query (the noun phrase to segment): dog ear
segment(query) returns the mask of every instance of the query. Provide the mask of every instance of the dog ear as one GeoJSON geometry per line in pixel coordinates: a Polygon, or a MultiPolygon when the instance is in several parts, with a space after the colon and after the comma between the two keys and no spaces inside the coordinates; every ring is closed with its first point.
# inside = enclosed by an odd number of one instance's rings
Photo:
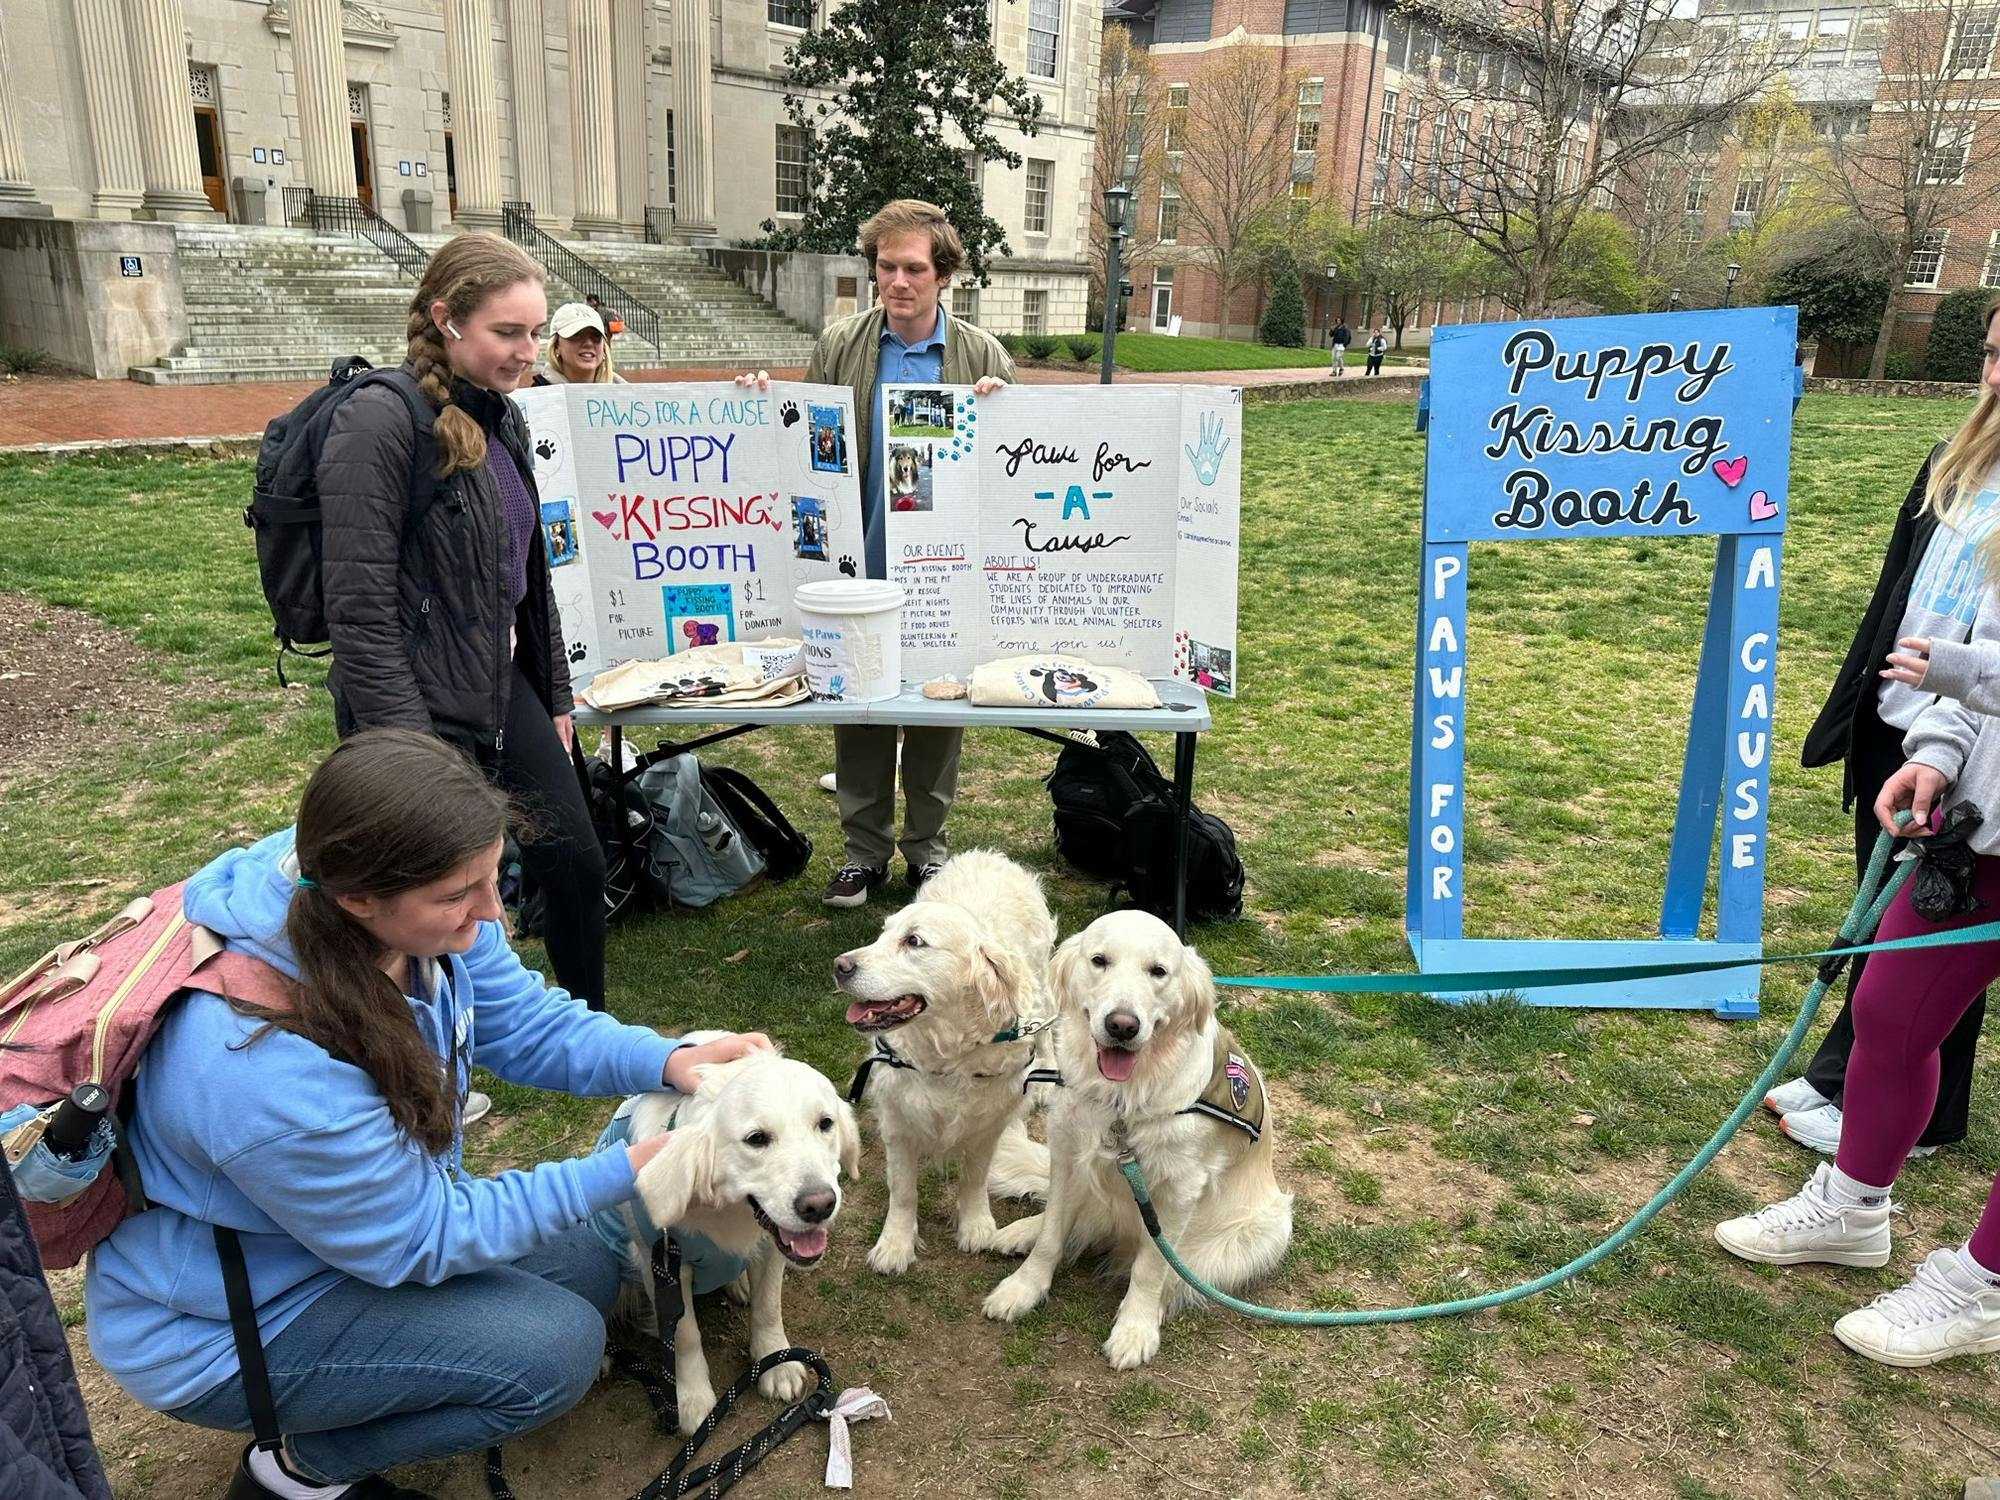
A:
{"type": "Polygon", "coordinates": [[[1214,1010],[1214,987],[1212,970],[1194,947],[1183,944],[1177,974],[1177,1019],[1192,1025],[1202,1025],[1214,1010]]]}
{"type": "Polygon", "coordinates": [[[1068,1002],[1069,992],[1074,981],[1075,971],[1082,957],[1083,933],[1076,933],[1059,945],[1050,963],[1049,974],[1050,991],[1058,1007],[1068,1002]]]}
{"type": "Polygon", "coordinates": [[[861,1170],[862,1142],[855,1111],[845,1100],[839,1100],[836,1114],[836,1131],[839,1144],[842,1174],[849,1180],[858,1180],[861,1170]]]}
{"type": "Polygon", "coordinates": [[[652,1224],[663,1229],[678,1223],[695,1203],[712,1199],[715,1193],[715,1168],[713,1140],[707,1130],[697,1126],[669,1132],[666,1145],[638,1172],[635,1185],[652,1224]]]}
{"type": "Polygon", "coordinates": [[[969,957],[971,986],[989,1022],[996,1028],[1019,1014],[1021,997],[1029,982],[1028,971],[1023,961],[1011,948],[981,942],[975,944],[969,957]]]}

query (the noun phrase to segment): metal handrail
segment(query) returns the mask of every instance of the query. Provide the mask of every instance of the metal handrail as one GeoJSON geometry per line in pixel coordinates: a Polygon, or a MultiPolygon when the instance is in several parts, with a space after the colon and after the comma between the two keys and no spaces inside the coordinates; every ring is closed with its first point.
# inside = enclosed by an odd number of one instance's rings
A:
{"type": "Polygon", "coordinates": [[[503,200],[502,206],[503,212],[510,210],[516,211],[532,223],[535,217],[533,204],[526,200],[503,200]]]}
{"type": "Polygon", "coordinates": [[[287,185],[281,188],[285,223],[288,226],[299,226],[305,222],[312,190],[308,187],[287,185]]]}
{"type": "Polygon", "coordinates": [[[645,210],[645,230],[647,243],[670,245],[674,211],[670,207],[648,206],[645,210]]]}
{"type": "Polygon", "coordinates": [[[502,223],[507,238],[530,253],[544,268],[582,294],[596,294],[602,302],[618,311],[628,329],[651,344],[657,353],[663,353],[661,318],[657,312],[601,270],[543,230],[512,206],[502,205],[502,223]]]}
{"type": "Polygon", "coordinates": [[[308,219],[315,230],[350,232],[366,239],[414,281],[421,282],[429,257],[424,249],[357,198],[321,194],[308,189],[306,209],[308,219]]]}

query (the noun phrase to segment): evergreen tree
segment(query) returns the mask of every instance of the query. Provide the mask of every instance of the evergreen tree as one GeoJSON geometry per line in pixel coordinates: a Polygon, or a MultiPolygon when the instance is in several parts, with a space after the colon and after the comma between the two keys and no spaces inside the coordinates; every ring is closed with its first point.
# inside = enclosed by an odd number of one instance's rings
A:
{"type": "Polygon", "coordinates": [[[1011,253],[1001,226],[986,213],[968,157],[1019,169],[1023,158],[996,138],[988,109],[1000,110],[1030,136],[1041,113],[1041,100],[1025,80],[1010,76],[993,51],[986,0],[929,0],[917,6],[899,0],[851,0],[833,10],[823,29],[805,34],[787,54],[786,114],[806,138],[807,182],[804,221],[784,228],[766,219],[766,247],[822,253],[854,253],[860,225],[891,199],[916,198],[941,206],[965,243],[972,275],[983,281],[989,255],[1011,253]]]}
{"type": "Polygon", "coordinates": [[[1985,311],[1993,294],[1987,290],[1972,288],[1952,292],[1941,299],[1936,308],[1929,337],[1923,372],[1926,380],[1976,383],[1981,377],[1986,326],[1985,311]]]}
{"type": "Polygon", "coordinates": [[[1258,328],[1258,341],[1264,345],[1299,348],[1305,344],[1305,305],[1296,269],[1288,260],[1281,260],[1273,272],[1270,296],[1258,328]]]}

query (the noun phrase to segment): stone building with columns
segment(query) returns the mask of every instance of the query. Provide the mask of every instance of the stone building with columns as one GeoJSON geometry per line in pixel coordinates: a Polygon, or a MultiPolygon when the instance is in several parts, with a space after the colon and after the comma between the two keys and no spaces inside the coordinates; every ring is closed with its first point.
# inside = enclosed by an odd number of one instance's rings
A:
{"type": "MultiPolygon", "coordinates": [[[[282,188],[359,198],[394,226],[410,230],[497,227],[504,202],[529,203],[540,226],[566,239],[726,245],[759,237],[761,222],[796,211],[805,187],[801,144],[783,115],[784,53],[836,0],[181,0],[0,0],[0,216],[52,216],[55,220],[284,223],[282,188]]],[[[1044,99],[1045,123],[1033,138],[1001,132],[1028,159],[1018,171],[988,167],[983,183],[990,213],[1008,230],[1013,256],[991,268],[994,282],[959,303],[995,329],[1061,332],[1083,327],[1099,18],[1097,0],[992,0],[997,51],[1044,99]]]]}

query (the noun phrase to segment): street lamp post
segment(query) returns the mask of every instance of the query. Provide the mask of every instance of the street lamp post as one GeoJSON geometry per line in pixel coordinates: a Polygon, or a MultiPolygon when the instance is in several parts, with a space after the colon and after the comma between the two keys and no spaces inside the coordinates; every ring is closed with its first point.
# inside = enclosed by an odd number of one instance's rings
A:
{"type": "Polygon", "coordinates": [[[1681,294],[1679,288],[1674,288],[1669,291],[1668,302],[1668,308],[1669,312],[1679,311],[1681,304],[1681,294]]]}
{"type": "Polygon", "coordinates": [[[1100,383],[1109,384],[1113,381],[1114,354],[1121,276],[1120,259],[1127,212],[1132,195],[1131,190],[1122,183],[1115,183],[1104,191],[1104,215],[1107,228],[1107,258],[1100,383]]]}
{"type": "Polygon", "coordinates": [[[1740,264],[1732,261],[1725,268],[1726,281],[1723,305],[1726,308],[1733,305],[1734,288],[1742,269],[1740,264]]]}
{"type": "Polygon", "coordinates": [[[1328,260],[1325,269],[1327,285],[1325,315],[1325,326],[1333,374],[1338,375],[1342,373],[1340,366],[1341,357],[1334,348],[1332,335],[1335,321],[1334,304],[1334,288],[1340,270],[1336,261],[1328,260]]]}

